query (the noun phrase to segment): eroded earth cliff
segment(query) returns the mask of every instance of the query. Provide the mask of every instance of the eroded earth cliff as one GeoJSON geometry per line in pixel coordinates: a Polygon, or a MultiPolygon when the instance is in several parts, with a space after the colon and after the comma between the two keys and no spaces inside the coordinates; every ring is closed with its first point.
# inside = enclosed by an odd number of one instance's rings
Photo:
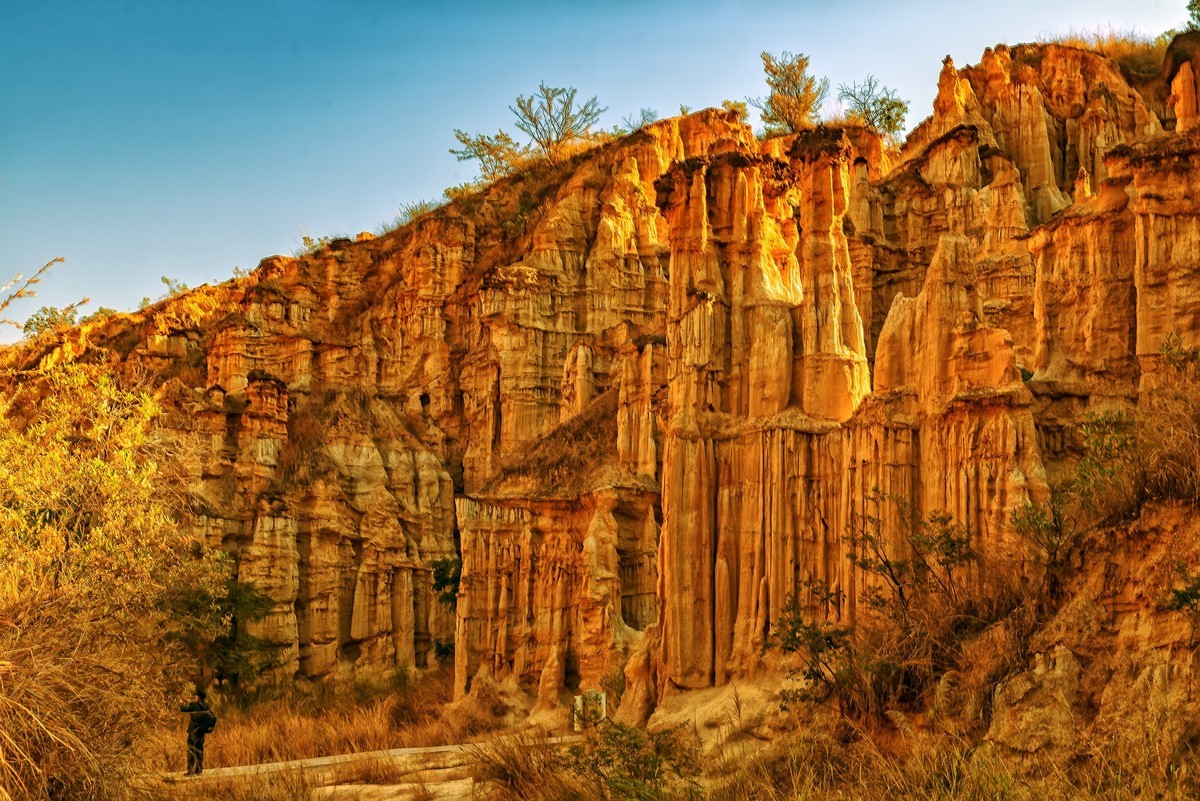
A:
{"type": "Polygon", "coordinates": [[[853,621],[866,578],[849,558],[846,534],[864,521],[874,491],[909,499],[913,516],[944,510],[967,529],[983,556],[1020,556],[1010,524],[1013,509],[1046,499],[1049,482],[1078,445],[1076,426],[1085,411],[1137,400],[1168,334],[1200,347],[1200,154],[1194,62],[1175,58],[1159,85],[1133,87],[1111,60],[1059,44],[991,48],[976,67],[943,66],[933,114],[892,154],[865,128],[828,128],[761,142],[730,113],[712,110],[664,121],[575,157],[514,176],[378,238],[337,240],[309,256],[268,258],[252,274],[8,352],[22,366],[83,358],[110,359],[124,375],[155,377],[196,484],[195,523],[211,545],[236,552],[239,575],[268,591],[277,603],[258,633],[288,647],[287,672],[313,677],[366,665],[427,665],[453,645],[459,693],[480,673],[513,677],[546,708],[568,693],[628,678],[623,715],[640,720],[669,693],[720,685],[763,669],[765,642],[787,599],[812,578],[841,593],[843,619],[853,621]],[[434,561],[462,558],[456,610],[430,589],[434,561]]]}

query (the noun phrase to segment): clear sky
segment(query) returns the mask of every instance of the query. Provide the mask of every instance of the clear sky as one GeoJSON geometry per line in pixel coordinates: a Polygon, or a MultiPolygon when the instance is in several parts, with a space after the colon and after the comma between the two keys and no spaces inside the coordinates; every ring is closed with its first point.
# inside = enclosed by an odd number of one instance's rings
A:
{"type": "Polygon", "coordinates": [[[814,72],[828,76],[834,86],[873,74],[912,102],[909,128],[930,113],[941,58],[949,53],[959,65],[977,62],[986,45],[1014,43],[1072,30],[1131,29],[1153,34],[1183,23],[1186,0],[1043,0],[879,2],[875,0],[669,0],[546,1],[262,0],[0,0],[0,234],[4,241],[0,280],[64,256],[34,300],[13,311],[16,317],[89,294],[94,304],[132,310],[143,295],[160,296],[163,274],[193,285],[229,278],[235,266],[252,269],[263,256],[298,249],[301,235],[354,234],[392,218],[402,202],[439,197],[445,187],[474,178],[475,168],[450,156],[454,127],[476,132],[513,131],[508,104],[539,84],[570,85],[608,105],[604,127],[645,106],[669,117],[684,103],[696,109],[763,93],[760,50],[807,52],[814,72]]]}

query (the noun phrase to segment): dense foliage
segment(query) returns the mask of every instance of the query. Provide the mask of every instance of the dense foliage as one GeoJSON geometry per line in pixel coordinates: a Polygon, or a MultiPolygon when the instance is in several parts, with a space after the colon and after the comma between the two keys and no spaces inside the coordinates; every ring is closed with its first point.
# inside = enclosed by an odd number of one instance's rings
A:
{"type": "MultiPolygon", "coordinates": [[[[0,494],[0,692],[0,798],[115,799],[131,793],[127,780],[140,739],[157,724],[188,677],[187,659],[164,642],[164,634],[178,624],[170,602],[173,589],[188,586],[218,593],[222,562],[196,542],[177,516],[184,503],[165,481],[173,449],[155,424],[161,410],[147,391],[122,389],[103,366],[65,366],[14,381],[0,396],[0,494]]],[[[192,625],[216,635],[221,614],[216,608],[201,610],[192,625]]]]}

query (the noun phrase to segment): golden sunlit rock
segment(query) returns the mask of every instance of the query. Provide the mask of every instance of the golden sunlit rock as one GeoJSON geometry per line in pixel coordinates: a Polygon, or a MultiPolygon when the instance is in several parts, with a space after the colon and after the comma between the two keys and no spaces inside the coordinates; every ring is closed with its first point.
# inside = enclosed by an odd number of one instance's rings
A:
{"type": "MultiPolygon", "coordinates": [[[[236,553],[239,575],[268,592],[277,605],[254,632],[286,647],[282,674],[315,677],[372,666],[430,666],[453,646],[456,696],[468,694],[475,674],[514,680],[547,712],[576,690],[625,685],[622,719],[642,723],[667,697],[780,669],[764,652],[788,600],[814,579],[836,592],[838,619],[855,622],[872,579],[852,557],[848,534],[867,519],[873,491],[909,500],[877,520],[887,536],[940,510],[954,517],[984,560],[1022,559],[1012,513],[1049,499],[1049,477],[1077,456],[1076,428],[1088,410],[1138,400],[1170,335],[1187,348],[1200,346],[1200,167],[1194,60],[1184,60],[1159,82],[1133,87],[1113,60],[1072,46],[996,45],[970,68],[944,61],[933,112],[895,153],[863,126],[826,127],[760,142],[733,112],[712,110],[657,122],[552,166],[535,165],[382,236],[332,241],[309,256],[268,258],[248,278],[184,295],[13,350],[6,358],[51,364],[95,356],[111,357],[122,376],[153,375],[197,490],[195,524],[209,545],[236,553]],[[462,559],[456,609],[436,597],[431,576],[435,561],[462,559]]],[[[1039,664],[1026,695],[1077,691],[1079,665],[1061,654],[1039,664]]],[[[1002,692],[992,738],[1024,749],[1018,686],[1002,692]]]]}

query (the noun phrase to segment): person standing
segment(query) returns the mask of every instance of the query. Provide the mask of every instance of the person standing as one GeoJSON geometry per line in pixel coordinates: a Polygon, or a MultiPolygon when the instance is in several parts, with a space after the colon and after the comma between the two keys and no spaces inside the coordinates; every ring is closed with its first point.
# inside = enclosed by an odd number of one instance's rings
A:
{"type": "Polygon", "coordinates": [[[187,731],[187,767],[185,775],[199,775],[203,769],[203,757],[205,736],[215,728],[217,718],[206,703],[206,691],[197,687],[194,700],[180,707],[180,711],[190,715],[187,731]]]}

